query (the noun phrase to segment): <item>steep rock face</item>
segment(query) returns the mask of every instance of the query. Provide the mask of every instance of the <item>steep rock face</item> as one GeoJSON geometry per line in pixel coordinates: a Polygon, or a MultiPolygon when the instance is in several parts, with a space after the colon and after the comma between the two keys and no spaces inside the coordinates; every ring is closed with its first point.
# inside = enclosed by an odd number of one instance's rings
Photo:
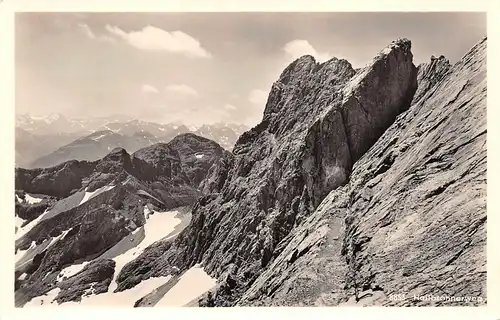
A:
{"type": "Polygon", "coordinates": [[[287,245],[287,235],[313,211],[328,192],[346,182],[353,164],[387,128],[398,114],[408,107],[416,87],[416,69],[412,62],[411,43],[404,38],[390,45],[376,57],[370,65],[356,74],[348,61],[335,59],[319,64],[310,56],[304,56],[287,67],[272,88],[265,108],[263,122],[240,137],[233,151],[233,155],[221,159],[217,168],[213,168],[204,186],[210,193],[199,200],[194,207],[192,224],[182,232],[156,265],[162,265],[148,275],[161,275],[169,265],[185,268],[204,260],[206,270],[222,282],[217,305],[232,305],[257,277],[287,245]]]}
{"type": "MultiPolygon", "coordinates": [[[[312,215],[289,235],[285,249],[243,295],[237,304],[246,306],[287,305],[331,306],[336,305],[443,305],[448,306],[481,305],[486,303],[486,39],[482,39],[453,68],[419,68],[419,82],[424,84],[410,109],[401,115],[369,151],[356,162],[348,184],[329,193],[312,215]],[[424,295],[445,296],[453,299],[419,299],[424,295]]],[[[226,297],[214,295],[204,300],[204,304],[224,304],[226,297]]]]}

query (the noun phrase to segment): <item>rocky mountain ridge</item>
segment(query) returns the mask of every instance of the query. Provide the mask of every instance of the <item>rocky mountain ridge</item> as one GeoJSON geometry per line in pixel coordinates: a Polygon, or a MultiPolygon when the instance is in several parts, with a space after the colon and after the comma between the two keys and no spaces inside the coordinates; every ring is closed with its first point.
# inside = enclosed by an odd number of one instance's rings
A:
{"type": "Polygon", "coordinates": [[[484,305],[486,301],[486,37],[453,66],[442,56],[415,67],[409,39],[398,39],[387,46],[364,68],[355,71],[348,61],[334,58],[320,64],[311,56],[303,56],[288,66],[273,85],[266,104],[262,122],[239,137],[232,152],[225,152],[217,145],[188,134],[169,143],[138,151],[131,156],[119,148],[97,162],[69,162],[50,169],[16,170],[16,202],[40,194],[60,198],[85,197],[82,191],[102,191],[75,206],[60,204],[47,212],[51,223],[42,221],[18,239],[16,247],[21,250],[38,250],[34,255],[23,258],[16,270],[29,274],[16,292],[18,306],[34,297],[56,290],[54,302],[77,301],[89,292],[96,297],[113,292],[117,294],[129,292],[147,282],[158,280],[160,284],[147,294],[135,297],[134,307],[161,305],[161,301],[187,275],[201,266],[218,284],[214,287],[209,280],[203,295],[187,304],[203,306],[312,306],[367,305],[409,306],[420,305],[484,305]],[[138,241],[131,231],[138,226],[145,226],[145,218],[151,211],[148,206],[164,209],[188,205],[189,218],[174,236],[167,232],[124,263],[113,253],[102,253],[111,245],[138,241]],[[85,268],[62,282],[57,280],[66,265],[84,257],[89,261],[85,268]],[[99,234],[107,234],[105,245],[95,242],[89,231],[97,224],[99,234]],[[421,299],[425,296],[469,297],[467,301],[421,299]],[[144,194],[149,198],[143,214],[144,194]]]}
{"type": "MultiPolygon", "coordinates": [[[[16,251],[21,252],[16,267],[16,279],[22,274],[28,274],[27,279],[17,284],[16,299],[18,305],[23,305],[34,297],[45,294],[56,286],[62,290],[61,302],[69,297],[80,298],[82,293],[70,291],[72,283],[54,281],[61,270],[84,259],[88,261],[103,254],[146,223],[145,205],[152,210],[169,210],[190,205],[200,196],[199,185],[210,168],[226,151],[213,141],[191,134],[176,136],[169,144],[161,143],[139,150],[130,156],[122,147],[115,149],[102,159],[94,162],[72,161],[47,169],[16,169],[16,189],[21,190],[16,195],[16,216],[23,220],[26,209],[37,210],[21,226],[21,231],[16,242],[16,251]],[[32,206],[18,202],[25,198],[33,198],[39,194],[51,201],[39,199],[36,208],[45,205],[39,210],[32,206]]],[[[92,279],[85,277],[78,282],[87,289],[92,279]]],[[[112,265],[95,261],[96,266],[112,269],[112,265]]],[[[111,279],[105,276],[108,286],[111,279]]]]}

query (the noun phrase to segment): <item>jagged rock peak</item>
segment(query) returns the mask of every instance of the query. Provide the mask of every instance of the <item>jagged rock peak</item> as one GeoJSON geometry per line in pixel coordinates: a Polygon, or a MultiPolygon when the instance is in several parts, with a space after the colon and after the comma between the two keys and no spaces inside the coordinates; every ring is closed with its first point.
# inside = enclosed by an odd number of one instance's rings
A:
{"type": "Polygon", "coordinates": [[[116,147],[118,148],[115,148],[103,158],[103,161],[120,161],[129,160],[130,156],[130,155],[125,149],[121,147],[116,147]]]}
{"type": "Polygon", "coordinates": [[[369,64],[357,71],[356,74],[350,82],[350,84],[344,87],[344,95],[347,97],[352,89],[359,85],[361,81],[368,77],[374,77],[384,69],[388,70],[391,65],[397,65],[400,60],[407,62],[401,65],[411,65],[415,68],[413,65],[413,55],[411,51],[411,47],[412,45],[410,40],[406,38],[400,38],[393,41],[378,53],[369,64]],[[389,57],[395,56],[394,60],[389,57]]]}
{"type": "Polygon", "coordinates": [[[380,53],[383,54],[387,54],[395,50],[400,51],[405,54],[411,54],[411,52],[412,44],[410,40],[406,38],[398,38],[385,47],[380,53]]]}
{"type": "Polygon", "coordinates": [[[445,56],[441,55],[438,58],[432,55],[429,62],[421,63],[417,68],[417,80],[418,86],[417,90],[414,95],[412,103],[415,103],[422,99],[429,90],[431,88],[437,83],[444,78],[444,76],[448,73],[452,66],[449,61],[445,56]]]}
{"type": "Polygon", "coordinates": [[[244,139],[239,139],[239,142],[248,141],[245,138],[268,128],[270,132],[279,133],[287,133],[295,124],[306,123],[330,104],[336,97],[340,88],[346,84],[352,77],[356,73],[352,66],[347,60],[341,59],[333,58],[321,64],[317,63],[312,56],[303,56],[290,64],[283,72],[278,80],[273,84],[267,100],[263,116],[263,121],[247,134],[244,139]],[[316,110],[310,110],[313,106],[316,110]]]}
{"type": "Polygon", "coordinates": [[[114,148],[108,155],[108,156],[115,155],[128,155],[128,153],[125,149],[121,147],[116,147],[118,148],[114,148]]]}
{"type": "Polygon", "coordinates": [[[400,47],[407,51],[408,52],[412,51],[411,50],[412,45],[411,40],[407,39],[409,38],[401,37],[403,38],[399,38],[391,42],[392,43],[388,46],[392,48],[396,47],[400,47]]]}

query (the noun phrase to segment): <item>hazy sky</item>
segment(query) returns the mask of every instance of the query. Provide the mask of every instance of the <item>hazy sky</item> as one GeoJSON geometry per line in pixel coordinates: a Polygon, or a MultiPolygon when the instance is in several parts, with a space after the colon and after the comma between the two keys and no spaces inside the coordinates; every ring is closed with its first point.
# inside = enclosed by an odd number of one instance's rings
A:
{"type": "Polygon", "coordinates": [[[355,67],[363,67],[384,47],[399,36],[411,39],[415,65],[428,60],[431,55],[445,55],[453,64],[486,33],[486,14],[478,13],[143,13],[18,13],[16,17],[16,113],[29,113],[35,115],[58,113],[76,117],[126,114],[140,119],[161,122],[182,122],[188,125],[224,121],[254,125],[260,120],[269,89],[286,65],[303,54],[311,54],[321,61],[334,57],[347,59],[355,67]]]}

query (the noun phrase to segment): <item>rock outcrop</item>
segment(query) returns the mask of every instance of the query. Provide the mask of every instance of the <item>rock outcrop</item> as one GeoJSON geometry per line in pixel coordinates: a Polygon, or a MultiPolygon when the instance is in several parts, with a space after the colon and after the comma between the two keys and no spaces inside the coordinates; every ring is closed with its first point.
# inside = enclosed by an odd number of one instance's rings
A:
{"type": "Polygon", "coordinates": [[[154,266],[144,277],[162,275],[170,265],[184,269],[204,260],[205,269],[221,281],[221,289],[215,295],[216,305],[234,305],[240,297],[287,246],[290,232],[305,221],[329,192],[347,182],[354,162],[360,158],[402,111],[408,109],[417,85],[416,69],[412,62],[411,43],[405,38],[392,43],[377,56],[370,65],[357,73],[346,60],[332,59],[320,65],[310,56],[304,56],[287,67],[272,88],[266,105],[262,122],[239,138],[231,156],[222,158],[204,183],[207,194],[194,205],[191,225],[182,232],[162,257],[156,259],[154,266]]]}
{"type": "Polygon", "coordinates": [[[91,163],[84,161],[69,161],[53,167],[42,169],[43,168],[31,169],[16,168],[15,173],[15,184],[16,190],[22,190],[26,192],[58,197],[66,197],[82,187],[82,179],[92,173],[95,168],[95,163],[91,163]]]}
{"type": "Polygon", "coordinates": [[[443,79],[452,67],[448,60],[442,55],[438,57],[432,56],[431,55],[430,62],[420,64],[417,68],[418,72],[417,79],[418,87],[414,95],[412,103],[413,104],[417,103],[427,92],[443,79]]]}
{"type": "Polygon", "coordinates": [[[81,301],[82,297],[87,295],[105,293],[108,289],[113,277],[115,265],[115,261],[108,259],[101,259],[92,262],[85,266],[82,271],[74,276],[64,280],[59,283],[58,286],[61,290],[58,294],[55,299],[58,303],[62,303],[70,301],[81,301]]]}

